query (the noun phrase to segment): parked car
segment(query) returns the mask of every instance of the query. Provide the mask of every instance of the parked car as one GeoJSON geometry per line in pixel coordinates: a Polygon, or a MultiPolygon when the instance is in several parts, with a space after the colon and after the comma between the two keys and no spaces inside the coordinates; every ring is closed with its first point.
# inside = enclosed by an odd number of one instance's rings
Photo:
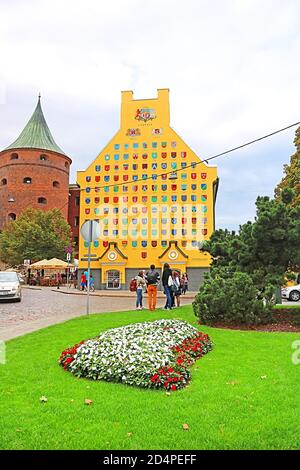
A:
{"type": "Polygon", "coordinates": [[[299,301],[300,299],[300,284],[292,286],[282,288],[281,291],[282,298],[293,301],[299,301]]]}
{"type": "Polygon", "coordinates": [[[0,300],[14,300],[20,302],[22,298],[21,284],[25,283],[24,282],[17,272],[0,271],[0,300]]]}

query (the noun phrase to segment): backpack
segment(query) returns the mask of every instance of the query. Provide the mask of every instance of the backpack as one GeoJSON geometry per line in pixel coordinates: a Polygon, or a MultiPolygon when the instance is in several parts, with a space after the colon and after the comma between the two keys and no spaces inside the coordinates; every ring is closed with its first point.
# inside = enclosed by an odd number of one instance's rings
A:
{"type": "Polygon", "coordinates": [[[132,292],[136,292],[137,288],[137,282],[135,278],[134,278],[132,279],[131,279],[129,287],[129,290],[132,292]]]}
{"type": "Polygon", "coordinates": [[[158,277],[158,273],[155,271],[149,271],[146,276],[146,279],[149,284],[156,284],[157,282],[158,277]]]}

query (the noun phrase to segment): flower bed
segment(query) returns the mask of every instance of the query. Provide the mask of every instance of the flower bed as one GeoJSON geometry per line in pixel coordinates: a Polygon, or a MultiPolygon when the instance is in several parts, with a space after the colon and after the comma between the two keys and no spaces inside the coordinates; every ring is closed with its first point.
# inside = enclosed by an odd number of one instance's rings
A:
{"type": "Polygon", "coordinates": [[[190,379],[189,367],[199,358],[212,349],[212,342],[208,336],[200,332],[194,327],[186,322],[178,320],[159,320],[157,321],[131,324],[123,327],[111,329],[102,333],[96,338],[84,341],[62,352],[59,362],[64,368],[78,377],[83,377],[95,380],[103,380],[150,388],[162,388],[166,390],[176,390],[185,386],[190,379]]]}

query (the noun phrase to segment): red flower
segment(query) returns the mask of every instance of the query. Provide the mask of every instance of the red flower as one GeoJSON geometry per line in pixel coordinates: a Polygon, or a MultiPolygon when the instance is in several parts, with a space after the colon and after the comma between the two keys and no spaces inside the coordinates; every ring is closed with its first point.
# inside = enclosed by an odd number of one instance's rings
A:
{"type": "Polygon", "coordinates": [[[150,382],[155,382],[158,378],[159,377],[158,374],[156,374],[152,376],[150,380],[152,381],[150,382]]]}
{"type": "Polygon", "coordinates": [[[175,391],[177,390],[177,386],[176,385],[172,385],[171,388],[174,392],[175,391]]]}

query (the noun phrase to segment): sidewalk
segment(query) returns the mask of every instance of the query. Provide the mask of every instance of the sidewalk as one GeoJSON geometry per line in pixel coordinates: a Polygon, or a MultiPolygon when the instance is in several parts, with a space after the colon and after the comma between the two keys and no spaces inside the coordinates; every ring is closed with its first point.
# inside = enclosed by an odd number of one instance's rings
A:
{"type": "MultiPolygon", "coordinates": [[[[90,296],[102,297],[125,298],[135,298],[137,293],[124,290],[97,290],[94,292],[90,292],[90,296]]],[[[58,293],[70,295],[77,295],[84,296],[88,294],[73,287],[60,287],[60,289],[54,288],[48,288],[52,291],[58,293]]],[[[181,298],[194,299],[197,293],[191,291],[184,294],[186,295],[181,295],[181,298]]],[[[161,291],[157,291],[157,298],[165,298],[165,294],[161,291]]],[[[143,297],[147,297],[147,293],[145,293],[143,297]]]]}
{"type": "MultiPolygon", "coordinates": [[[[8,340],[55,324],[60,323],[79,316],[86,315],[86,309],[87,299],[86,292],[79,292],[75,289],[62,288],[58,290],[47,287],[30,286],[30,288],[24,287],[22,302],[18,303],[6,302],[0,301],[0,340],[8,340]]],[[[127,311],[132,311],[133,319],[136,302],[136,297],[135,293],[124,291],[113,292],[109,291],[98,291],[90,295],[90,313],[100,314],[127,311]]],[[[165,304],[165,297],[160,291],[157,301],[157,309],[162,308],[165,304]]],[[[186,296],[181,296],[181,305],[191,304],[193,300],[191,293],[190,298],[186,296]]],[[[144,298],[144,305],[147,306],[147,298],[144,298]]],[[[148,310],[149,317],[152,316],[148,310]]]]}

